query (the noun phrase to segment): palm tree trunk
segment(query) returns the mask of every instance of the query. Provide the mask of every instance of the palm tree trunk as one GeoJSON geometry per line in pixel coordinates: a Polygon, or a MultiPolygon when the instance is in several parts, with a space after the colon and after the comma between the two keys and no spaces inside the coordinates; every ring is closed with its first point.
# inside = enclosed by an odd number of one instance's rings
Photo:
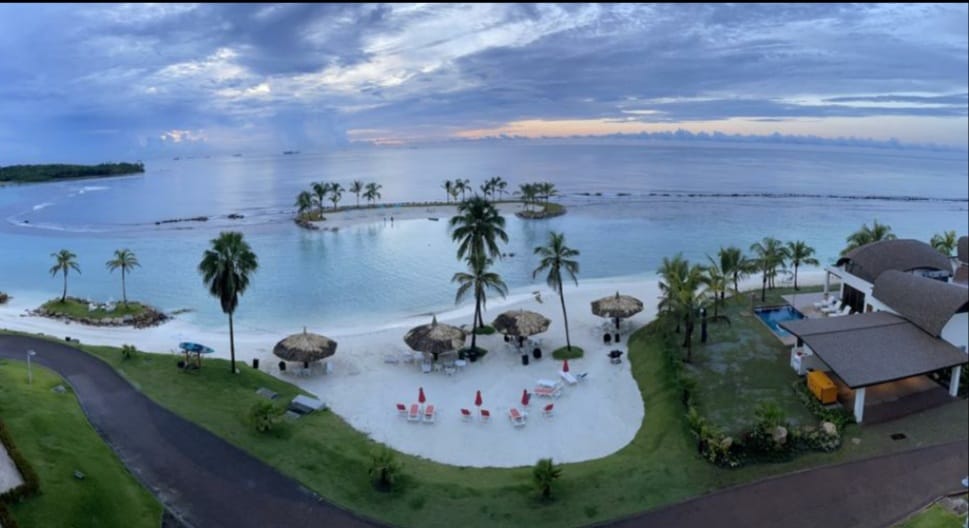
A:
{"type": "Polygon", "coordinates": [[[686,341],[687,355],[686,362],[691,364],[692,360],[692,333],[694,329],[694,324],[692,319],[688,319],[685,324],[686,328],[685,329],[686,341]]]}
{"type": "Polygon", "coordinates": [[[126,298],[125,272],[125,270],[123,266],[122,269],[122,274],[123,296],[123,303],[126,309],[128,305],[126,298]]]}
{"type": "Polygon", "coordinates": [[[795,264],[794,269],[794,288],[796,292],[799,288],[798,287],[797,279],[798,271],[798,264],[795,264]]]}
{"type": "Polygon", "coordinates": [[[738,274],[734,272],[733,277],[733,282],[734,286],[735,294],[739,294],[738,281],[738,274]]]}
{"type": "Polygon", "coordinates": [[[766,296],[766,292],[767,282],[768,278],[766,269],[763,271],[762,282],[762,291],[761,302],[765,302],[766,296]]]}
{"type": "Polygon", "coordinates": [[[63,275],[64,280],[63,291],[61,302],[63,303],[66,302],[67,282],[67,269],[65,268],[63,275]]]}
{"type": "Polygon", "coordinates": [[[229,318],[230,340],[230,372],[234,374],[236,370],[235,365],[234,340],[233,317],[232,311],[228,313],[229,318]]]}
{"type": "Polygon", "coordinates": [[[567,349],[571,350],[569,330],[566,308],[564,301],[564,293],[561,284],[559,286],[559,292],[563,315],[567,344],[567,349]]]}

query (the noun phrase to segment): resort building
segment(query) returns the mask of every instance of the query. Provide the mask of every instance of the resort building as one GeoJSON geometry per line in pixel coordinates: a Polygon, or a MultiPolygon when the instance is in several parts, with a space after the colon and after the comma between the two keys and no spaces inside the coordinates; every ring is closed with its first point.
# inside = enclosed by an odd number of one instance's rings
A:
{"type": "Polygon", "coordinates": [[[819,317],[783,322],[779,325],[798,338],[792,350],[792,365],[825,371],[837,381],[842,402],[852,404],[856,421],[863,422],[867,392],[874,392],[877,401],[918,408],[939,399],[940,390],[931,390],[935,383],[925,375],[945,369],[949,370],[948,398],[957,396],[962,365],[967,362],[969,341],[969,288],[954,279],[965,275],[967,237],[959,240],[959,263],[955,270],[951,260],[927,244],[916,240],[889,240],[872,243],[851,251],[826,270],[824,297],[828,300],[832,275],[840,279],[840,288],[826,313],[851,315],[819,317]]]}

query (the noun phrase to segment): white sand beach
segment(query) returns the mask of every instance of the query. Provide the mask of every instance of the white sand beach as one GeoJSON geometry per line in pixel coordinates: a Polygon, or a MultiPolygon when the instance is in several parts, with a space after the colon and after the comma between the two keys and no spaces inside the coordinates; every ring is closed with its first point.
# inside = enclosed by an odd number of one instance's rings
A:
{"type": "MultiPolygon", "coordinates": [[[[453,205],[382,205],[371,208],[366,207],[341,211],[334,213],[324,211],[325,221],[311,222],[321,229],[340,229],[356,224],[382,222],[397,222],[409,220],[435,218],[442,222],[446,222],[457,213],[457,204],[453,205]]],[[[496,203],[493,204],[500,214],[507,216],[523,209],[522,203],[496,203]]]]}
{"type": "Polygon", "coordinates": [[[0,443],[0,494],[23,484],[22,477],[8,454],[4,445],[0,443]]]}

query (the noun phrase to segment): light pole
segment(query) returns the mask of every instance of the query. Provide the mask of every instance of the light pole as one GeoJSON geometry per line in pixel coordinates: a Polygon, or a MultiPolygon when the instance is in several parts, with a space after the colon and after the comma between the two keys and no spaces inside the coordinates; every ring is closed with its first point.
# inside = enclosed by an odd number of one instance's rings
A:
{"type": "Polygon", "coordinates": [[[32,384],[31,360],[31,357],[36,355],[36,352],[33,350],[27,350],[27,366],[28,380],[28,384],[32,384]]]}

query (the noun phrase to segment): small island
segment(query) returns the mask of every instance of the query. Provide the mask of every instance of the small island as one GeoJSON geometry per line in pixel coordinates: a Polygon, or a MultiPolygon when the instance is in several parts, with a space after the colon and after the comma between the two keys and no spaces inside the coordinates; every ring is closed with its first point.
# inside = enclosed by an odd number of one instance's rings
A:
{"type": "Polygon", "coordinates": [[[158,325],[168,320],[169,316],[147,305],[133,301],[126,303],[94,303],[87,300],[74,297],[67,297],[63,303],[60,298],[50,300],[34,311],[34,315],[80,323],[93,326],[131,326],[135,328],[144,328],[158,325]]]}
{"type": "Polygon", "coordinates": [[[31,165],[13,165],[0,168],[0,183],[6,182],[19,183],[34,183],[50,181],[100,177],[118,176],[131,174],[144,173],[144,163],[138,162],[136,163],[105,163],[94,165],[47,164],[31,165]]]}

